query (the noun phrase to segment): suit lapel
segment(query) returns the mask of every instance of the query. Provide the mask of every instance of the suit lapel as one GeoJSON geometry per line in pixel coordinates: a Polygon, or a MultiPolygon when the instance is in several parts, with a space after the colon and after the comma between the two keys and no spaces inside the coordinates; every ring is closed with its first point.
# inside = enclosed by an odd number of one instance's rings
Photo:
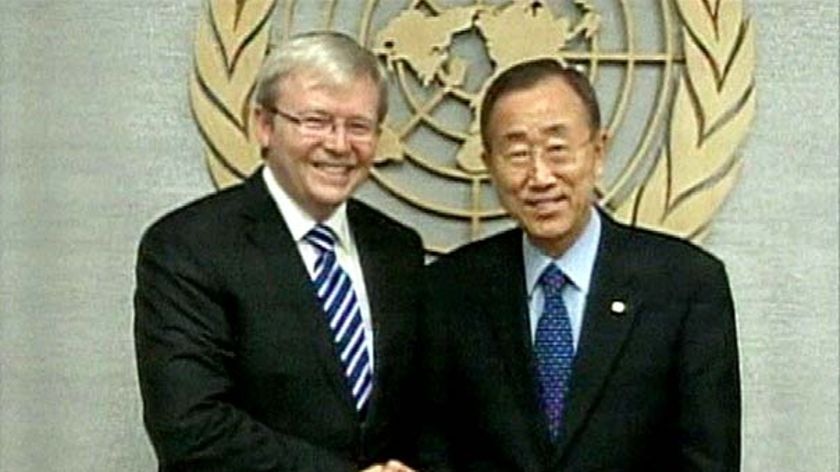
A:
{"type": "MultiPolygon", "coordinates": [[[[408,367],[401,362],[404,357],[399,351],[411,345],[408,338],[415,335],[415,330],[412,324],[414,313],[407,313],[406,310],[416,310],[403,297],[406,288],[400,286],[408,281],[418,282],[406,277],[407,271],[399,261],[407,255],[403,253],[404,247],[395,247],[388,238],[384,237],[378,221],[372,217],[374,213],[359,202],[352,199],[348,201],[347,211],[349,224],[353,235],[361,264],[370,311],[374,346],[374,378],[373,387],[368,405],[368,419],[371,424],[383,423],[379,416],[382,412],[383,398],[393,392],[386,383],[395,375],[394,370],[408,367]]],[[[420,267],[420,260],[414,262],[420,267]]]]}
{"type": "Polygon", "coordinates": [[[389,268],[389,256],[385,242],[378,238],[375,226],[369,222],[363,208],[357,205],[355,201],[349,200],[347,208],[348,222],[359,254],[370,311],[372,328],[374,335],[372,341],[374,345],[374,375],[373,388],[368,402],[370,415],[374,414],[379,397],[383,394],[381,382],[382,372],[387,366],[388,354],[383,354],[383,350],[387,350],[388,338],[388,333],[382,331],[383,325],[386,329],[392,324],[388,321],[383,322],[382,318],[392,311],[386,306],[388,297],[383,296],[389,289],[390,277],[386,276],[389,268]]]}
{"type": "Polygon", "coordinates": [[[346,384],[342,368],[335,352],[329,327],[306,268],[291,234],[276,205],[262,180],[261,172],[257,171],[246,182],[246,205],[243,211],[246,236],[264,256],[264,261],[268,268],[272,284],[277,288],[272,292],[278,295],[276,300],[269,305],[283,312],[283,323],[290,323],[289,329],[298,329],[304,337],[310,339],[329,384],[340,398],[355,412],[354,402],[346,384]]]}
{"type": "Polygon", "coordinates": [[[512,388],[518,409],[523,411],[524,418],[534,419],[529,431],[532,435],[532,444],[538,445],[538,450],[547,451],[549,447],[547,424],[539,404],[534,373],[534,360],[529,331],[527,295],[522,250],[522,231],[517,229],[503,235],[494,257],[488,257],[482,261],[485,265],[481,271],[482,277],[487,281],[477,287],[484,298],[482,312],[487,314],[509,380],[505,383],[512,388]]]}
{"type": "Polygon", "coordinates": [[[641,300],[636,299],[632,277],[629,269],[633,267],[623,247],[619,228],[606,216],[602,214],[602,235],[592,277],[592,285],[587,300],[578,353],[574,365],[569,403],[566,408],[562,439],[558,445],[556,458],[560,458],[583,425],[600,394],[630,331],[640,307],[641,300]]]}

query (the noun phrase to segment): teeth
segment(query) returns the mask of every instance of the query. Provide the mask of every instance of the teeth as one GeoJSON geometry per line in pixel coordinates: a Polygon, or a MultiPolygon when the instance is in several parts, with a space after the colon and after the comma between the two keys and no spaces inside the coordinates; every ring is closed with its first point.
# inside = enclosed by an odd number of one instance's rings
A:
{"type": "Polygon", "coordinates": [[[349,164],[331,163],[315,163],[314,166],[319,168],[342,169],[348,169],[353,167],[349,164]]]}
{"type": "Polygon", "coordinates": [[[338,178],[344,178],[352,172],[353,166],[346,164],[324,163],[314,163],[313,166],[319,171],[325,175],[338,178]]]}

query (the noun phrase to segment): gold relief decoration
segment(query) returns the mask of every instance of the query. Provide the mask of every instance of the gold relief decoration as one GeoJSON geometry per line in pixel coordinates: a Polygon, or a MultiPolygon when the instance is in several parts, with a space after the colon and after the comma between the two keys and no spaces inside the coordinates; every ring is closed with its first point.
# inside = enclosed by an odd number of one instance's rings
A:
{"type": "Polygon", "coordinates": [[[708,224],[734,185],[742,165],[735,153],[754,118],[756,101],[753,79],[755,60],[755,41],[752,23],[742,20],[742,4],[736,0],[719,0],[715,2],[692,0],[677,0],[676,4],[684,21],[683,34],[686,68],[680,80],[672,107],[669,133],[652,173],[644,183],[616,209],[616,216],[632,224],[662,231],[695,240],[701,240],[708,232],[708,224]]]}
{"type": "Polygon", "coordinates": [[[223,0],[207,2],[206,10],[198,25],[194,49],[194,67],[190,80],[190,97],[194,117],[205,143],[205,155],[211,175],[216,186],[222,188],[237,183],[252,172],[260,163],[258,144],[252,132],[249,102],[255,80],[268,48],[270,33],[268,20],[276,3],[272,0],[223,0]]]}
{"type": "Polygon", "coordinates": [[[419,228],[431,252],[442,252],[511,225],[490,187],[489,175],[481,160],[477,118],[485,86],[495,75],[520,62],[546,57],[585,71],[600,94],[606,129],[614,139],[609,152],[608,171],[597,187],[601,205],[622,221],[696,240],[708,234],[710,222],[737,180],[742,164],[737,152],[755,115],[755,41],[753,24],[744,17],[742,0],[458,0],[285,0],[208,0],[195,37],[195,67],[189,84],[193,113],[205,143],[208,166],[216,186],[225,187],[241,180],[259,166],[260,158],[249,124],[249,99],[259,67],[269,47],[282,47],[285,36],[310,29],[336,29],[352,35],[373,51],[390,72],[392,108],[384,123],[370,188],[363,198],[419,228]],[[657,30],[648,27],[655,12],[657,30]],[[647,83],[647,91],[636,90],[647,83]]]}

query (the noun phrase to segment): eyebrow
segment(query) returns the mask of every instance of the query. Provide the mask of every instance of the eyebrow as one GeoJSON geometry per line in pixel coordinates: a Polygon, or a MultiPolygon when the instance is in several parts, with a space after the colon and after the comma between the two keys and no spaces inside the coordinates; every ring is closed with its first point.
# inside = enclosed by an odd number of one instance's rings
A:
{"type": "MultiPolygon", "coordinates": [[[[556,123],[558,124],[553,124],[540,128],[540,133],[555,136],[567,137],[570,128],[564,124],[556,123]]],[[[520,130],[514,130],[501,135],[505,142],[515,142],[527,140],[527,132],[520,130]]]]}
{"type": "Polygon", "coordinates": [[[505,133],[501,136],[505,142],[514,142],[526,140],[528,134],[524,131],[512,131],[505,133]]]}
{"type": "Polygon", "coordinates": [[[346,120],[353,121],[358,121],[362,120],[365,121],[374,122],[377,120],[373,117],[370,117],[363,113],[361,114],[354,114],[346,116],[337,115],[326,109],[321,107],[306,109],[300,112],[301,115],[317,115],[325,117],[329,117],[333,118],[340,117],[346,120]]]}
{"type": "Polygon", "coordinates": [[[558,123],[544,127],[540,129],[541,132],[553,135],[560,135],[564,137],[568,135],[569,131],[569,127],[567,125],[558,123]]]}

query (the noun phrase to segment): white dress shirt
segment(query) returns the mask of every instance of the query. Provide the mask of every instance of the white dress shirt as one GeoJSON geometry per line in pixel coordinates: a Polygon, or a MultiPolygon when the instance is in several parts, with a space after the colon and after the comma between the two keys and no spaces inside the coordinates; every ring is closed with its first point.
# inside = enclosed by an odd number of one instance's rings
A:
{"type": "MultiPolygon", "coordinates": [[[[372,369],[374,367],[373,334],[370,307],[358,251],[348,221],[346,209],[346,203],[342,203],[331,216],[322,222],[332,230],[337,239],[335,248],[336,258],[341,267],[348,273],[359,304],[369,357],[372,369]]],[[[289,229],[311,278],[314,279],[315,264],[318,256],[317,250],[303,238],[318,222],[297,204],[278,183],[268,167],[263,167],[262,176],[272,197],[289,229]]]]}
{"type": "Polygon", "coordinates": [[[575,351],[577,351],[583,320],[586,298],[589,292],[592,274],[601,234],[601,221],[598,212],[592,207],[590,219],[580,236],[566,252],[556,259],[551,258],[531,243],[526,234],[523,238],[523,250],[526,286],[528,293],[529,319],[531,339],[534,343],[538,320],[543,312],[544,298],[543,289],[538,282],[541,275],[547,266],[553,262],[562,270],[568,281],[564,286],[561,294],[570,319],[575,351]]]}

